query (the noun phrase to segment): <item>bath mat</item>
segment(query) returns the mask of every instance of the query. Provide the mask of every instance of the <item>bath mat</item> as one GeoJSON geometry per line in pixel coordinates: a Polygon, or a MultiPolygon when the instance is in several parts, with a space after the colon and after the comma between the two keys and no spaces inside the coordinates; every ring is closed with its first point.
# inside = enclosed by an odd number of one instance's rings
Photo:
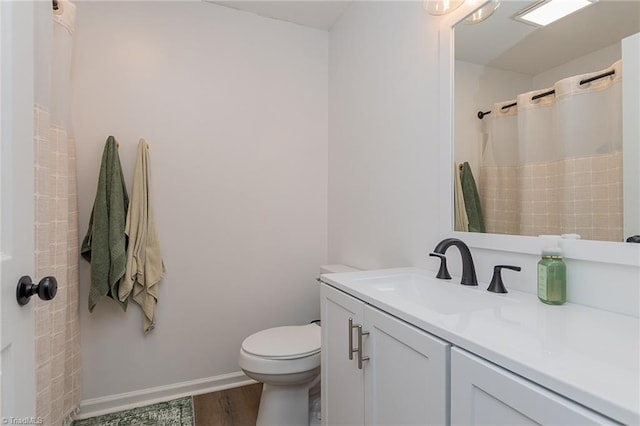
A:
{"type": "Polygon", "coordinates": [[[73,426],[194,426],[193,405],[191,396],[178,399],[118,412],[76,421],[73,422],[73,426]]]}

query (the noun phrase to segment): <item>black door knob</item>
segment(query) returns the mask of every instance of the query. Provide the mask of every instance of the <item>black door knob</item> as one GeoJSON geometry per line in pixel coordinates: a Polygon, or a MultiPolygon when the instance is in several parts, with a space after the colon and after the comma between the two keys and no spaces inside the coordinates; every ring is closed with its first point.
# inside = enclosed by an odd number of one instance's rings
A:
{"type": "Polygon", "coordinates": [[[20,278],[17,286],[16,295],[18,304],[22,306],[28,303],[32,295],[36,294],[43,300],[50,300],[54,298],[57,292],[57,280],[52,276],[47,276],[40,280],[38,284],[34,284],[29,276],[24,276],[20,278]]]}

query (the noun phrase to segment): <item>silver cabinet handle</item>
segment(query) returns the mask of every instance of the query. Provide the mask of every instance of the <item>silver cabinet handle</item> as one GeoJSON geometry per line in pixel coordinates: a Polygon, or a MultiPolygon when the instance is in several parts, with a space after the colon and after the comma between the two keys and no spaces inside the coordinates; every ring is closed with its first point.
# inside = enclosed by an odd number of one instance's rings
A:
{"type": "Polygon", "coordinates": [[[362,348],[363,347],[362,340],[362,336],[365,335],[369,335],[369,332],[363,332],[362,329],[362,325],[357,325],[358,333],[358,346],[357,350],[358,356],[358,369],[362,370],[363,368],[363,361],[368,361],[370,357],[363,357],[362,348]]]}
{"type": "Polygon", "coordinates": [[[357,352],[357,349],[353,349],[353,329],[359,327],[353,325],[353,318],[350,317],[348,320],[348,358],[349,360],[353,360],[353,353],[357,352]]]}

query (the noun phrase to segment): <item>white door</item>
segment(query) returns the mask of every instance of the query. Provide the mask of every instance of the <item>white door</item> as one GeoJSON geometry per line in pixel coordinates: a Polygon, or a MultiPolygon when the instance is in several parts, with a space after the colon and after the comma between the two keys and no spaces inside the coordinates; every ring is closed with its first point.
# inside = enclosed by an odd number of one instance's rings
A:
{"type": "Polygon", "coordinates": [[[33,89],[34,63],[34,7],[32,2],[0,1],[0,238],[0,362],[1,397],[0,418],[8,424],[16,423],[35,414],[35,395],[33,302],[21,307],[16,301],[16,288],[19,278],[25,274],[34,278],[34,220],[33,111],[34,94],[33,89]]]}
{"type": "Polygon", "coordinates": [[[366,349],[369,360],[365,368],[365,425],[448,425],[449,412],[448,407],[449,388],[448,377],[450,344],[370,306],[365,306],[365,326],[368,333],[366,349]]]}

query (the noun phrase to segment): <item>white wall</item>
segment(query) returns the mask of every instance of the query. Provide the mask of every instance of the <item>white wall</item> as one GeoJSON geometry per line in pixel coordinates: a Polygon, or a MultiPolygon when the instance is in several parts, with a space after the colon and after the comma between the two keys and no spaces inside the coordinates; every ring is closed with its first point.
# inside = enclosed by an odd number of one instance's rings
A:
{"type": "MultiPolygon", "coordinates": [[[[329,197],[329,260],[367,269],[398,266],[417,266],[435,270],[439,261],[426,257],[439,240],[450,232],[439,220],[439,149],[448,150],[448,142],[440,140],[438,110],[440,106],[438,81],[439,73],[438,33],[439,19],[427,15],[419,2],[354,2],[330,33],[329,197]]],[[[570,301],[637,316],[640,310],[640,269],[636,267],[570,260],[568,264],[568,297],[570,301]]],[[[495,264],[510,264],[523,266],[522,272],[504,276],[509,288],[535,293],[537,256],[490,250],[472,249],[479,280],[487,285],[495,264]]],[[[459,257],[454,248],[449,256],[453,272],[460,273],[459,257]]]]}
{"type": "Polygon", "coordinates": [[[537,75],[533,77],[533,90],[554,86],[552,85],[559,80],[576,75],[600,71],[609,67],[615,62],[621,59],[621,43],[619,42],[609,46],[595,51],[537,75]]]}
{"type": "Polygon", "coordinates": [[[437,132],[439,119],[438,96],[438,46],[437,19],[426,14],[421,2],[353,2],[330,32],[329,102],[329,255],[331,262],[342,263],[365,269],[385,267],[427,264],[427,254],[435,245],[439,232],[437,224],[438,214],[439,141],[437,132]]]}
{"type": "Polygon", "coordinates": [[[251,333],[267,327],[308,322],[319,317],[319,296],[315,277],[327,258],[327,171],[328,33],[200,2],[79,2],[74,75],[73,112],[78,148],[80,228],[84,236],[95,193],[99,163],[105,139],[112,134],[119,139],[124,172],[130,186],[137,139],[144,136],[150,144],[153,201],[167,272],[160,286],[156,329],[144,337],[140,308],[131,302],[125,315],[113,301],[105,298],[90,315],[86,307],[89,283],[87,262],[81,261],[81,324],[84,373],[83,400],[239,371],[237,356],[241,341],[251,333]]]}

